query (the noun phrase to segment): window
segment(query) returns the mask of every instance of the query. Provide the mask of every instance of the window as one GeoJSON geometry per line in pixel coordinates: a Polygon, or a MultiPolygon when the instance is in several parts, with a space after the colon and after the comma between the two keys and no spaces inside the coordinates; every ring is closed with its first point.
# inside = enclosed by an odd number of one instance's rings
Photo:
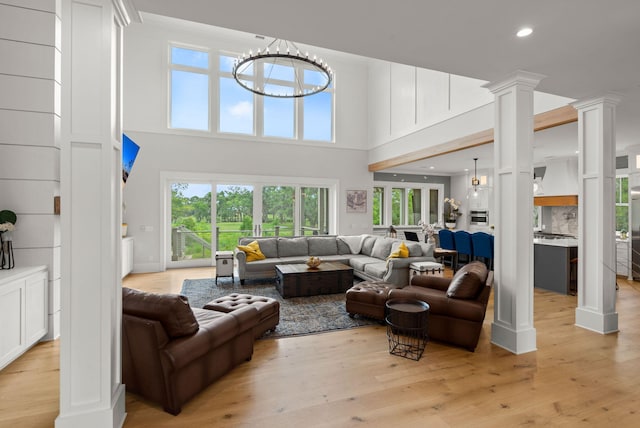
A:
{"type": "MultiPolygon", "coordinates": [[[[297,139],[333,142],[333,86],[328,87],[324,92],[301,98],[254,97],[254,94],[238,85],[231,74],[235,58],[227,55],[220,55],[219,80],[220,86],[218,128],[220,132],[254,135],[287,139],[292,140],[297,139]]],[[[276,93],[294,85],[298,75],[304,77],[304,86],[315,87],[319,78],[318,72],[306,69],[302,65],[297,68],[286,66],[279,66],[271,70],[270,78],[276,79],[276,83],[267,85],[268,92],[276,93]]],[[[262,87],[264,82],[265,69],[254,69],[250,67],[242,71],[240,77],[247,86],[262,87]]]]}
{"type": "Polygon", "coordinates": [[[373,190],[373,216],[372,220],[374,226],[418,226],[421,220],[429,224],[440,224],[442,217],[442,196],[444,192],[444,184],[427,184],[388,182],[376,181],[376,185],[373,190]]]}
{"type": "Polygon", "coordinates": [[[171,46],[170,51],[170,128],[201,130],[210,130],[209,123],[209,55],[207,51],[171,46]]]}
{"type": "Polygon", "coordinates": [[[384,187],[374,187],[373,194],[373,226],[379,226],[384,225],[384,187]]]}
{"type": "Polygon", "coordinates": [[[625,231],[629,231],[628,224],[629,209],[628,192],[628,177],[616,177],[616,193],[615,197],[616,205],[616,231],[620,231],[624,229],[625,231]]]}

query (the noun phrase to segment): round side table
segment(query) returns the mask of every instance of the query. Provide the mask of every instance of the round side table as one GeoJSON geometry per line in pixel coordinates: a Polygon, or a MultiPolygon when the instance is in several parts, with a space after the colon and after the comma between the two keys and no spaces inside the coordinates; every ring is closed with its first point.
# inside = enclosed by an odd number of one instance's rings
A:
{"type": "Polygon", "coordinates": [[[390,354],[412,359],[417,361],[421,358],[428,340],[428,321],[429,305],[425,302],[413,299],[391,299],[386,302],[387,315],[385,319],[387,326],[387,333],[390,354]]]}

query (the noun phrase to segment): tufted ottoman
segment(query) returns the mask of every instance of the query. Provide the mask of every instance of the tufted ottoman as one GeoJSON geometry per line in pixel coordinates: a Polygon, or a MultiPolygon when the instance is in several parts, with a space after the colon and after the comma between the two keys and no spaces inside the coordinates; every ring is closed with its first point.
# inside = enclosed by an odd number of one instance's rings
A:
{"type": "Polygon", "coordinates": [[[229,295],[218,298],[207,303],[203,308],[206,309],[229,313],[239,308],[251,305],[257,309],[260,316],[260,322],[253,328],[254,338],[258,338],[268,331],[275,329],[279,322],[279,313],[280,305],[278,301],[274,299],[266,297],[234,293],[229,295]]]}
{"type": "Polygon", "coordinates": [[[385,305],[390,290],[397,287],[393,284],[381,281],[363,281],[350,288],[346,293],[346,310],[352,318],[356,314],[384,321],[385,313],[385,305]]]}

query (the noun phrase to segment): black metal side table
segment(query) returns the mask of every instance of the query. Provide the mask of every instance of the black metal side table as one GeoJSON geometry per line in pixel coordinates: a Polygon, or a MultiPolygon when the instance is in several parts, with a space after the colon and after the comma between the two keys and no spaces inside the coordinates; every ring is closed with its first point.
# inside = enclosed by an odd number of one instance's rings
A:
{"type": "Polygon", "coordinates": [[[419,300],[409,299],[391,299],[386,302],[387,315],[385,319],[387,326],[387,333],[390,354],[400,356],[418,361],[421,357],[428,341],[428,321],[429,305],[425,302],[419,300]]]}

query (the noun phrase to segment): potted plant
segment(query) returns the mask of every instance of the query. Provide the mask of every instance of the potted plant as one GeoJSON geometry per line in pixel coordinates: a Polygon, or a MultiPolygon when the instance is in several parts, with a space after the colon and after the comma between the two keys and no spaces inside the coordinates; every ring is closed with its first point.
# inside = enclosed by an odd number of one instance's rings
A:
{"type": "Polygon", "coordinates": [[[444,198],[445,207],[445,211],[444,215],[445,225],[449,230],[455,228],[458,218],[461,214],[459,211],[462,203],[452,198],[444,198]]]}

